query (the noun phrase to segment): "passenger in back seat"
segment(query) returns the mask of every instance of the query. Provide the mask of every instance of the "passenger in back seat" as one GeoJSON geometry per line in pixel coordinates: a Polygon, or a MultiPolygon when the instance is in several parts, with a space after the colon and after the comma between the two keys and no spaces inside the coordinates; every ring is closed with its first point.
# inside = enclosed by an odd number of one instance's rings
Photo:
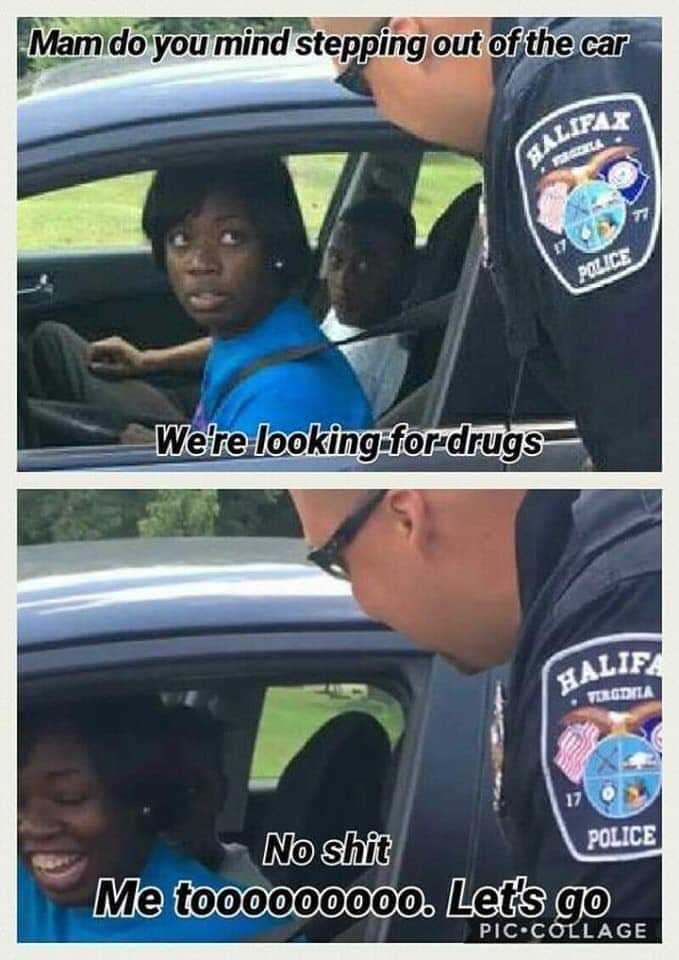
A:
{"type": "Polygon", "coordinates": [[[195,858],[207,868],[243,886],[262,886],[269,889],[269,883],[253,862],[246,847],[239,843],[223,843],[219,838],[216,822],[228,795],[228,781],[222,770],[224,755],[224,732],[221,723],[207,711],[181,705],[169,710],[167,720],[167,747],[179,776],[187,788],[188,803],[167,837],[168,841],[179,846],[185,855],[195,858]]]}
{"type": "MultiPolygon", "coordinates": [[[[342,214],[329,245],[327,257],[327,281],[331,308],[320,329],[330,340],[338,341],[363,332],[398,315],[414,279],[415,255],[415,222],[411,214],[400,205],[388,198],[372,197],[351,206],[342,214]]],[[[340,347],[360,382],[376,418],[393,404],[400,390],[408,362],[409,350],[401,335],[395,334],[340,347]]]]}

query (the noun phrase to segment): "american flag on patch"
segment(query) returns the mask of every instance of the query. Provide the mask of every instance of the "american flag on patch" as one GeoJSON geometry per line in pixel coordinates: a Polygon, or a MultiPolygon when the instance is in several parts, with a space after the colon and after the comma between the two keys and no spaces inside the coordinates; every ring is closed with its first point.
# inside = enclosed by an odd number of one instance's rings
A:
{"type": "Polygon", "coordinates": [[[569,725],[558,739],[554,762],[559,768],[573,783],[577,784],[581,782],[587,760],[595,747],[599,737],[599,729],[595,724],[588,722],[569,725]]]}
{"type": "Polygon", "coordinates": [[[538,199],[538,222],[552,232],[559,235],[563,234],[565,210],[569,189],[566,183],[559,182],[547,185],[540,193],[538,199]]]}

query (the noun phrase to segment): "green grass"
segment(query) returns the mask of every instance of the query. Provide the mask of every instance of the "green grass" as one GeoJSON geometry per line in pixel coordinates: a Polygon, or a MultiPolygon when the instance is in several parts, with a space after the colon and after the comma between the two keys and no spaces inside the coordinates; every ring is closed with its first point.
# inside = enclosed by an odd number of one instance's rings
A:
{"type": "Polygon", "coordinates": [[[434,222],[456,196],[474,183],[480,181],[481,173],[479,165],[471,159],[445,153],[427,155],[421,167],[412,211],[416,220],[418,237],[426,237],[434,222]]]}
{"type": "MultiPolygon", "coordinates": [[[[140,224],[144,197],[151,178],[151,173],[139,173],[94,182],[22,200],[18,208],[18,247],[20,251],[138,245],[145,242],[140,224]]],[[[423,162],[413,207],[420,239],[426,237],[435,219],[457,194],[479,178],[479,167],[473,161],[448,154],[428,154],[423,162]]],[[[344,155],[296,156],[289,160],[310,237],[314,239],[318,234],[327,205],[345,159],[344,155]]]]}
{"type": "Polygon", "coordinates": [[[340,713],[350,710],[356,710],[369,713],[380,722],[388,734],[393,745],[403,729],[403,716],[399,704],[387,695],[343,698],[335,698],[328,695],[319,687],[277,687],[268,689],[253,760],[252,778],[270,778],[279,776],[288,762],[316,730],[328,720],[340,713]]]}
{"type": "Polygon", "coordinates": [[[309,238],[313,240],[318,236],[328,204],[345,162],[346,154],[333,154],[324,156],[304,155],[290,157],[288,163],[296,188],[309,238]]]}
{"type": "Polygon", "coordinates": [[[145,194],[151,179],[151,173],[139,173],[90,183],[45,194],[20,201],[18,209],[18,250],[138,245],[145,242],[141,228],[141,213],[145,194]]]}

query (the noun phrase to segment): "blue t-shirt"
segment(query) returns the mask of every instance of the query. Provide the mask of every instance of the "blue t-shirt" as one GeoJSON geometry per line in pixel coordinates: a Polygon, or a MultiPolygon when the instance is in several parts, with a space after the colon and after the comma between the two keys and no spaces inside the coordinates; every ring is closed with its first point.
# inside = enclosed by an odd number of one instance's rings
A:
{"type": "Polygon", "coordinates": [[[94,918],[91,906],[65,907],[54,903],[42,892],[29,869],[19,861],[18,894],[18,942],[242,942],[254,939],[282,924],[289,924],[294,917],[275,919],[267,914],[253,919],[240,915],[230,918],[216,916],[183,918],[175,915],[173,889],[180,880],[190,880],[194,886],[206,886],[216,890],[226,886],[240,886],[210,872],[196,861],[188,858],[161,841],[157,841],[140,876],[140,887],[152,885],[160,889],[164,896],[163,911],[153,918],[139,916],[94,918]]]}
{"type": "Polygon", "coordinates": [[[234,373],[256,359],[280,349],[327,342],[317,323],[299,300],[289,299],[278,304],[270,314],[252,328],[229,339],[216,339],[205,365],[200,401],[193,418],[193,427],[203,431],[213,421],[222,430],[241,431],[250,436],[256,435],[261,423],[269,423],[272,429],[288,433],[297,430],[306,431],[311,423],[318,422],[325,430],[335,423],[347,428],[364,428],[372,426],[372,412],[358,380],[340,350],[331,350],[305,359],[274,364],[251,375],[229,392],[226,388],[234,373]]]}

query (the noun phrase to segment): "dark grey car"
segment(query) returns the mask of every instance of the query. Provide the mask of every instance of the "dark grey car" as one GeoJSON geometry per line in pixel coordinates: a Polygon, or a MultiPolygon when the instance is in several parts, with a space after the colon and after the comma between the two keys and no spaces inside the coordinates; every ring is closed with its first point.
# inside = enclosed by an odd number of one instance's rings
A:
{"type": "MultiPolygon", "coordinates": [[[[351,778],[380,779],[380,827],[394,841],[389,863],[359,875],[341,867],[325,882],[420,887],[436,912],[433,918],[345,920],[329,925],[316,918],[306,931],[309,939],[430,942],[465,939],[465,922],[445,917],[451,877],[467,877],[468,888],[507,877],[507,853],[492,811],[488,727],[497,673],[463,678],[441,659],[416,649],[403,638],[363,616],[345,585],[302,563],[301,541],[245,539],[169,539],[46,545],[19,549],[18,617],[20,698],[23,705],[142,692],[161,693],[166,700],[210,707],[226,726],[224,766],[231,786],[220,822],[222,837],[246,843],[256,861],[261,855],[263,833],[295,829],[298,837],[333,838],[347,830],[344,808],[332,799],[349,793],[351,778]],[[378,775],[360,733],[349,734],[342,750],[336,740],[326,740],[328,723],[311,722],[288,758],[275,738],[285,721],[285,702],[328,703],[331,692],[336,716],[359,724],[369,711],[390,734],[390,755],[378,775]],[[270,757],[267,777],[254,770],[265,753],[270,757]]],[[[297,886],[320,881],[312,866],[270,876],[273,881],[297,886]]]]}
{"type": "MultiPolygon", "coordinates": [[[[431,150],[380,119],[370,103],[349,95],[332,82],[329,65],[322,60],[274,57],[267,60],[209,60],[165,66],[109,70],[105,61],[94,78],[91,64],[82,83],[65,74],[62,86],[48,86],[19,100],[18,124],[18,177],[20,198],[48,197],[71,186],[153,170],[162,164],[216,158],[228,153],[276,153],[300,164],[319,158],[318,180],[323,181],[324,199],[314,202],[315,261],[319,278],[323,273],[323,253],[341,208],[377,188],[410,207],[414,196],[430,202],[420,173],[431,150]]],[[[432,356],[428,378],[405,396],[381,428],[402,420],[416,427],[449,430],[464,422],[505,430],[537,425],[548,441],[541,456],[521,457],[506,467],[497,457],[452,457],[443,451],[424,458],[380,456],[367,466],[350,456],[253,457],[191,458],[159,458],[152,447],[103,443],[96,424],[82,424],[73,443],[43,438],[21,376],[19,387],[19,470],[105,469],[160,470],[430,470],[575,469],[584,458],[571,417],[525,378],[512,407],[511,398],[518,377],[505,348],[499,302],[479,301],[478,285],[484,286],[478,230],[466,237],[452,237],[460,251],[460,279],[439,330],[417,333],[411,355],[432,356]],[[499,383],[508,398],[497,401],[499,383]]],[[[170,294],[165,277],[154,269],[148,248],[133,245],[113,248],[91,246],[86,236],[58,249],[20,249],[18,269],[20,345],[41,320],[65,322],[88,340],[117,333],[139,345],[165,346],[193,338],[197,331],[170,294]]],[[[308,304],[321,317],[328,301],[320,278],[304,293],[308,304]]],[[[450,268],[444,257],[428,291],[435,300],[435,286],[450,268]]],[[[455,231],[445,220],[450,210],[438,219],[441,227],[455,231]]],[[[460,187],[451,182],[449,201],[460,187]]],[[[56,216],[68,219],[67,205],[56,216]]]]}

